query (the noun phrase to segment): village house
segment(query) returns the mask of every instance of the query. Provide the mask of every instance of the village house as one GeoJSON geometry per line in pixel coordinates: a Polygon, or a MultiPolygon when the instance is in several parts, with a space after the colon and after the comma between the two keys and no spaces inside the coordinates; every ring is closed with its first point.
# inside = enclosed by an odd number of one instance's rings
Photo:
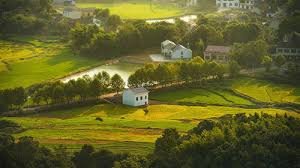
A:
{"type": "Polygon", "coordinates": [[[222,63],[226,63],[230,60],[229,57],[230,47],[226,46],[222,46],[208,45],[204,53],[204,60],[207,61],[214,61],[222,63]]]}
{"type": "Polygon", "coordinates": [[[216,0],[216,6],[219,8],[233,8],[246,9],[250,9],[250,10],[254,9],[254,4],[255,4],[254,0],[243,0],[245,1],[239,0],[216,0]]]}
{"type": "Polygon", "coordinates": [[[275,57],[281,55],[285,56],[286,60],[289,61],[296,62],[300,62],[300,33],[294,32],[288,35],[285,35],[282,42],[278,43],[275,49],[275,54],[274,52],[273,57],[275,57]]]}
{"type": "Polygon", "coordinates": [[[165,41],[161,43],[161,54],[166,57],[169,57],[171,59],[191,59],[192,57],[192,50],[185,47],[179,44],[176,45],[175,43],[169,40],[165,40],[165,41]]]}
{"type": "Polygon", "coordinates": [[[122,99],[123,103],[123,104],[136,107],[139,106],[144,106],[148,105],[148,99],[149,91],[146,89],[142,87],[138,88],[130,88],[123,91],[122,99]]]}
{"type": "Polygon", "coordinates": [[[92,16],[95,10],[95,8],[78,8],[74,6],[69,6],[65,7],[63,12],[63,16],[71,19],[79,19],[83,16],[92,16]]]}

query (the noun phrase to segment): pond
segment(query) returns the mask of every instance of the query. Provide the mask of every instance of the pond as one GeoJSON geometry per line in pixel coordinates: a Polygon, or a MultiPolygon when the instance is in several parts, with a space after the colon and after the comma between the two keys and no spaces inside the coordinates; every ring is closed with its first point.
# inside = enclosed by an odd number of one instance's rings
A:
{"type": "Polygon", "coordinates": [[[86,71],[74,74],[61,79],[61,81],[65,83],[73,79],[75,79],[75,80],[86,75],[92,77],[100,72],[105,71],[111,76],[112,76],[115,74],[119,74],[125,82],[127,87],[127,85],[129,76],[135,72],[138,68],[142,67],[142,65],[141,64],[123,63],[122,63],[118,62],[120,63],[110,64],[104,65],[93,68],[86,71]]]}
{"type": "MultiPolygon", "coordinates": [[[[197,15],[186,15],[184,16],[178,17],[179,19],[183,21],[188,23],[193,24],[196,19],[197,19],[197,15]]],[[[156,19],[146,20],[146,22],[151,24],[152,23],[161,22],[165,21],[163,22],[174,23],[175,23],[175,18],[169,18],[165,19],[156,19]]]]}

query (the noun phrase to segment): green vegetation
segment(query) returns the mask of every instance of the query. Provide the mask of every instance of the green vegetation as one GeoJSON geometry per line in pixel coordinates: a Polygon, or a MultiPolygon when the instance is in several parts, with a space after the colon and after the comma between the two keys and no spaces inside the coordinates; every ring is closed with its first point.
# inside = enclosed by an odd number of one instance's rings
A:
{"type": "Polygon", "coordinates": [[[235,95],[232,92],[218,88],[205,88],[201,89],[201,88],[197,89],[183,88],[182,89],[163,91],[156,92],[152,94],[151,95],[151,99],[157,100],[165,102],[185,103],[189,104],[190,103],[216,104],[223,105],[253,105],[253,103],[248,100],[235,95]]]}
{"type": "Polygon", "coordinates": [[[282,84],[277,84],[270,81],[254,79],[255,78],[239,78],[241,79],[233,80],[232,85],[231,83],[233,89],[241,93],[251,97],[259,101],[266,102],[285,103],[289,102],[294,103],[300,103],[300,88],[282,84]]]}
{"type": "Polygon", "coordinates": [[[76,149],[83,144],[96,144],[98,148],[105,148],[120,152],[131,151],[135,143],[139,144],[138,148],[134,150],[142,152],[142,146],[147,146],[146,152],[151,150],[151,145],[161,134],[162,130],[170,127],[175,128],[181,132],[184,133],[192,128],[200,121],[207,119],[216,119],[227,114],[236,114],[240,113],[253,114],[258,111],[273,115],[277,114],[282,115],[287,114],[295,117],[300,118],[299,113],[289,112],[284,110],[268,108],[258,109],[249,109],[215,106],[209,106],[205,107],[195,106],[165,105],[152,105],[147,108],[147,113],[141,108],[134,108],[125,106],[104,104],[67,110],[56,111],[52,112],[36,114],[24,117],[4,117],[3,119],[15,122],[24,128],[26,131],[14,135],[16,138],[24,136],[32,136],[42,144],[47,146],[51,146],[61,144],[70,145],[71,150],[76,149]],[[103,122],[96,120],[97,117],[103,119],[103,122]],[[131,144],[127,148],[125,144],[131,144]]]}
{"type": "Polygon", "coordinates": [[[163,18],[176,16],[184,14],[184,10],[180,8],[175,6],[175,4],[162,4],[158,2],[152,3],[152,5],[149,1],[143,0],[131,0],[129,1],[124,2],[106,3],[77,3],[77,6],[81,8],[87,8],[91,7],[102,8],[107,8],[110,10],[111,14],[119,15],[122,19],[140,19],[159,18],[163,18]]]}
{"type": "Polygon", "coordinates": [[[82,68],[86,68],[90,66],[96,65],[101,63],[101,61],[94,59],[81,57],[73,54],[69,48],[63,43],[53,37],[49,39],[42,37],[20,37],[16,38],[13,38],[12,41],[0,41],[3,45],[0,49],[1,60],[0,69],[1,67],[0,76],[0,89],[9,88],[21,86],[26,87],[36,83],[38,83],[61,77],[66,75],[72,72],[81,70],[82,68]]]}

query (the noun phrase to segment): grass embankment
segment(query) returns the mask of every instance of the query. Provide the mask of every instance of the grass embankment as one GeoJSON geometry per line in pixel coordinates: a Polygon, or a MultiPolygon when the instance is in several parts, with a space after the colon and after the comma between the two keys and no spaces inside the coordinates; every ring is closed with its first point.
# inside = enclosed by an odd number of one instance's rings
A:
{"type": "Polygon", "coordinates": [[[215,87],[205,86],[208,88],[201,88],[197,89],[185,88],[173,90],[174,89],[169,90],[156,92],[150,95],[152,99],[165,102],[185,104],[193,103],[194,104],[213,104],[229,106],[232,105],[255,105],[252,101],[237,94],[234,94],[230,89],[237,92],[252,98],[259,102],[274,103],[300,103],[300,87],[290,86],[292,85],[279,84],[264,80],[260,80],[252,78],[243,77],[232,80],[228,80],[223,83],[225,84],[212,84],[216,86],[215,87]]]}
{"type": "MultiPolygon", "coordinates": [[[[146,114],[143,108],[136,108],[117,105],[109,105],[105,104],[74,109],[44,113],[23,117],[5,117],[5,119],[11,120],[21,125],[27,131],[13,135],[17,138],[23,136],[31,136],[40,141],[43,145],[50,146],[61,144],[67,145],[72,150],[79,149],[81,145],[88,143],[94,145],[98,148],[103,148],[112,150],[118,152],[135,152],[141,154],[149,153],[153,149],[155,140],[161,135],[163,129],[168,128],[176,128],[183,133],[197,125],[199,121],[206,119],[215,119],[227,114],[248,113],[262,112],[274,115],[277,114],[284,115],[287,111],[279,109],[266,108],[260,109],[248,109],[227,107],[215,106],[209,106],[205,107],[197,106],[165,105],[152,105],[147,108],[148,112],[146,114]],[[102,117],[103,122],[96,120],[96,117],[102,117]]],[[[300,117],[300,113],[288,112],[288,114],[296,117],[300,117]]]]}
{"type": "Polygon", "coordinates": [[[99,64],[102,62],[95,59],[81,57],[73,54],[66,44],[60,41],[56,38],[23,37],[17,37],[19,38],[14,38],[8,41],[1,40],[0,43],[1,46],[0,51],[0,88],[10,88],[20,86],[26,87],[36,83],[38,83],[64,76],[70,73],[75,71],[79,71],[80,69],[99,64]]]}
{"type": "Polygon", "coordinates": [[[206,104],[227,105],[252,105],[254,104],[250,101],[241,97],[235,95],[231,92],[223,89],[217,88],[199,88],[195,89],[191,88],[182,88],[184,89],[179,89],[173,90],[154,92],[156,93],[151,94],[151,99],[157,100],[165,102],[185,103],[192,103],[196,104],[199,103],[206,104]]]}
{"type": "Polygon", "coordinates": [[[243,94],[251,97],[259,101],[271,103],[295,103],[300,104],[300,87],[291,86],[291,85],[282,84],[278,84],[270,81],[254,79],[255,78],[242,78],[234,80],[230,83],[230,84],[233,89],[243,94]]]}
{"type": "Polygon", "coordinates": [[[180,15],[184,14],[184,10],[181,8],[174,5],[176,4],[170,4],[172,3],[165,4],[158,2],[156,2],[150,3],[150,1],[144,0],[130,0],[125,2],[121,1],[116,1],[113,3],[99,3],[101,2],[95,3],[97,2],[93,3],[80,2],[76,4],[80,8],[107,8],[109,9],[111,14],[115,14],[120,16],[123,19],[143,19],[162,18],[171,17],[180,15]]]}

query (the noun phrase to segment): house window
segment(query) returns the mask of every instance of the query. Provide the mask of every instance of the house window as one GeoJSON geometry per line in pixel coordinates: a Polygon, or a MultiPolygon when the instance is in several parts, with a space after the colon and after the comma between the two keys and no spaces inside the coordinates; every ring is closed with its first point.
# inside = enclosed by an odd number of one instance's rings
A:
{"type": "Polygon", "coordinates": [[[183,55],[183,51],[181,51],[181,55],[183,55]]]}
{"type": "Polygon", "coordinates": [[[136,97],[136,101],[138,101],[138,97],[136,97]]]}
{"type": "Polygon", "coordinates": [[[278,52],[281,53],[282,53],[283,50],[282,49],[278,49],[278,52]]]}
{"type": "Polygon", "coordinates": [[[291,53],[296,53],[296,49],[291,49],[291,53]]]}
{"type": "Polygon", "coordinates": [[[143,98],[144,97],[140,96],[140,100],[143,100],[143,98]]]}
{"type": "Polygon", "coordinates": [[[229,6],[232,6],[232,3],[229,3],[229,6]]]}
{"type": "Polygon", "coordinates": [[[289,49],[284,49],[285,54],[286,53],[289,53],[289,49]]]}
{"type": "Polygon", "coordinates": [[[297,52],[300,53],[300,49],[298,49],[297,52]]]}
{"type": "Polygon", "coordinates": [[[235,6],[238,6],[238,3],[235,3],[235,6]]]}
{"type": "Polygon", "coordinates": [[[145,96],[145,99],[147,99],[147,96],[145,96]]]}

